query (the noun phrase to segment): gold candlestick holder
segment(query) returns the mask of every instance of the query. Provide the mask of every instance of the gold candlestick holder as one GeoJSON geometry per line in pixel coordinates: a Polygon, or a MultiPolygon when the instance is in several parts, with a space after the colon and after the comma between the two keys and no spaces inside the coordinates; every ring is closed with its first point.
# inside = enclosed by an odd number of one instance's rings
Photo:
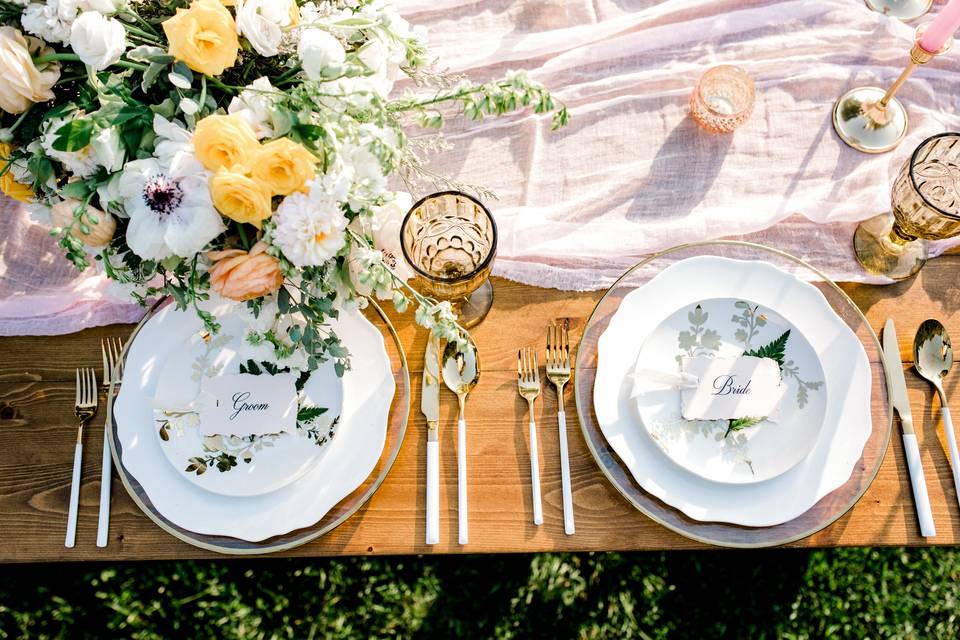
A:
{"type": "Polygon", "coordinates": [[[883,153],[894,149],[905,137],[908,127],[908,118],[905,106],[894,96],[917,67],[948,51],[952,45],[952,38],[937,52],[929,52],[922,48],[919,42],[926,28],[925,23],[916,29],[915,42],[910,52],[910,62],[890,88],[886,90],[870,86],[851,89],[838,99],[833,108],[833,124],[838,136],[849,146],[864,153],[883,153]]]}

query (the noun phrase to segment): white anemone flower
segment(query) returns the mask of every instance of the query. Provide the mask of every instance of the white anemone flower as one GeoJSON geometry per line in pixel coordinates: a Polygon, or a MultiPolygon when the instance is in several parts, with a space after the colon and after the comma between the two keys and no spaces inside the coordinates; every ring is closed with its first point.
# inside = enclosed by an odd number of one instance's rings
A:
{"type": "Polygon", "coordinates": [[[158,116],[154,120],[154,129],[158,136],[156,157],[132,161],[126,165],[120,179],[119,191],[130,220],[126,235],[128,245],[140,258],[158,260],[173,256],[191,258],[225,230],[225,226],[211,199],[208,184],[209,174],[194,156],[188,132],[158,116]]]}

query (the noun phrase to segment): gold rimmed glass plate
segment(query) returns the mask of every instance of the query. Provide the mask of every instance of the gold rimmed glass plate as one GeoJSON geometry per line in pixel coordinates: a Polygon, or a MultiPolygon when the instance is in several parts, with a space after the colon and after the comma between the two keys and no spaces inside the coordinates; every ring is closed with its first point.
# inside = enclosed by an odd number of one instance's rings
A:
{"type": "MultiPolygon", "coordinates": [[[[155,506],[139,481],[122,463],[123,452],[117,430],[118,426],[113,411],[113,402],[108,403],[109,438],[114,462],[121,480],[131,497],[141,510],[161,528],[182,541],[203,549],[231,555],[248,555],[272,553],[291,549],[316,539],[338,526],[356,513],[378,489],[389,472],[398,454],[405,434],[410,404],[409,370],[404,352],[394,329],[383,310],[372,300],[364,316],[384,335],[384,347],[390,362],[391,371],[395,384],[395,390],[388,414],[384,446],[373,469],[361,483],[332,507],[317,521],[311,525],[258,541],[250,541],[224,535],[212,535],[196,533],[179,526],[164,516],[155,506]]],[[[131,345],[146,322],[164,306],[164,300],[151,309],[134,330],[126,345],[131,345]]]]}
{"type": "MultiPolygon", "coordinates": [[[[582,431],[587,444],[601,469],[618,491],[639,510],[662,525],[689,538],[714,545],[732,547],[764,547],[780,545],[806,537],[822,529],[846,513],[864,493],[876,475],[887,447],[892,423],[892,409],[889,403],[879,341],[862,313],[843,291],[816,269],[789,254],[756,244],[733,241],[712,241],[674,247],[645,259],[622,276],[601,298],[587,323],[577,355],[575,383],[575,398],[582,431]],[[648,283],[665,269],[683,260],[698,257],[713,257],[750,262],[765,262],[812,284],[823,296],[831,308],[862,345],[869,368],[870,414],[869,433],[860,455],[845,483],[824,496],[799,516],[780,524],[756,527],[696,520],[644,490],[605,436],[594,407],[594,388],[597,375],[598,343],[627,295],[648,283]]],[[[674,464],[664,456],[656,464],[674,464]]],[[[645,469],[652,476],[658,469],[645,469]]]]}

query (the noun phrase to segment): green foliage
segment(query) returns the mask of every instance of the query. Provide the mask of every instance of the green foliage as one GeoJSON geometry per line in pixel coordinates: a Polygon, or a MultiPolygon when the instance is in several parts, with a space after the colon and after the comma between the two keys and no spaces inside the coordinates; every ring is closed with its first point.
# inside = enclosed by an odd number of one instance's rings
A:
{"type": "Polygon", "coordinates": [[[729,420],[727,431],[724,434],[724,438],[732,432],[733,432],[753,426],[759,423],[765,419],[764,417],[752,417],[748,416],[746,417],[738,418],[729,420]]]}
{"type": "Polygon", "coordinates": [[[317,418],[327,412],[328,408],[318,407],[300,407],[296,417],[296,421],[301,424],[309,424],[317,418]]]}
{"type": "Polygon", "coordinates": [[[120,563],[113,565],[5,566],[0,571],[0,637],[155,638],[189,637],[248,638],[466,637],[471,638],[782,638],[791,640],[829,638],[957,638],[960,631],[960,550],[944,548],[800,551],[555,554],[431,558],[271,559],[192,562],[120,563]]]}
{"type": "Polygon", "coordinates": [[[791,331],[788,329],[779,337],[770,343],[759,348],[748,350],[743,352],[742,356],[754,356],[760,358],[769,358],[775,360],[781,368],[784,366],[785,356],[785,348],[791,331]]]}

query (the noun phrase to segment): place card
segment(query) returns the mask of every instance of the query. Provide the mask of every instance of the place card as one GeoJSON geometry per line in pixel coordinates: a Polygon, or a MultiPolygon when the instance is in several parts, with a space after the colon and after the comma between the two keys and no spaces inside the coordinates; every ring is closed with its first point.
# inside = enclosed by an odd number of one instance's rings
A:
{"type": "Polygon", "coordinates": [[[288,432],[295,433],[298,407],[295,375],[290,372],[274,375],[231,374],[204,379],[198,401],[201,431],[205,436],[219,435],[248,436],[288,432]]]}
{"type": "Polygon", "coordinates": [[[728,357],[717,357],[698,356],[681,358],[681,371],[694,377],[699,381],[695,387],[681,389],[681,415],[688,420],[713,420],[752,417],[759,418],[768,417],[776,413],[784,392],[778,363],[770,358],[760,358],[752,356],[728,357]]]}

